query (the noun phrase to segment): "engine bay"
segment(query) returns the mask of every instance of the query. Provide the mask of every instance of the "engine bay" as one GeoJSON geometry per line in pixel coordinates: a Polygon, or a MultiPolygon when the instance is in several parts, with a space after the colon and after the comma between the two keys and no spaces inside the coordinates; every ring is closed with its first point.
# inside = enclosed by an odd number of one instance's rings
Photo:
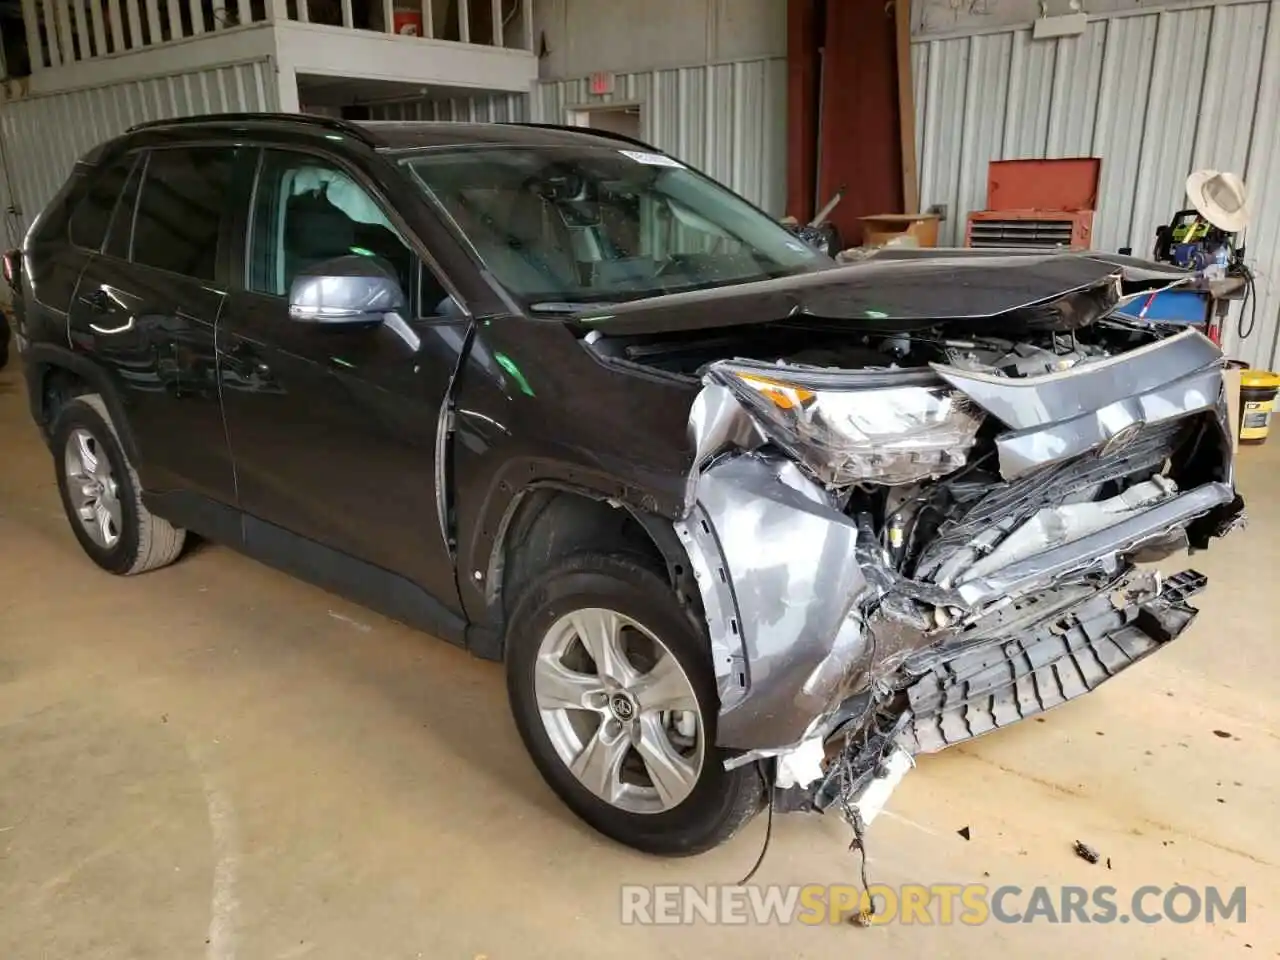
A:
{"type": "Polygon", "coordinates": [[[886,325],[796,318],[725,331],[695,331],[613,337],[594,332],[584,339],[592,351],[602,357],[700,380],[711,363],[726,359],[747,359],[800,368],[859,370],[925,369],[934,362],[964,370],[1008,377],[1029,377],[1071,369],[1078,365],[1114,356],[1157,340],[1163,332],[1112,318],[1075,331],[1035,331],[1020,339],[984,334],[956,336],[946,321],[905,330],[886,325]]]}

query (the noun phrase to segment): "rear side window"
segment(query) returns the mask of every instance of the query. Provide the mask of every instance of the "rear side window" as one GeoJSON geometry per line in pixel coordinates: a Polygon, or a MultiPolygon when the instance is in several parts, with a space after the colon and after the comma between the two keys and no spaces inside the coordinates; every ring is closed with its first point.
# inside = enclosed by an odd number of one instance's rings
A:
{"type": "Polygon", "coordinates": [[[88,188],[72,214],[69,225],[70,241],[77,246],[96,251],[101,249],[115,208],[129,175],[133,161],[131,157],[116,162],[91,176],[88,188]]]}
{"type": "Polygon", "coordinates": [[[221,213],[229,206],[228,197],[235,153],[232,147],[194,147],[153,150],[147,159],[135,219],[132,246],[133,262],[203,280],[214,280],[221,213]]]}

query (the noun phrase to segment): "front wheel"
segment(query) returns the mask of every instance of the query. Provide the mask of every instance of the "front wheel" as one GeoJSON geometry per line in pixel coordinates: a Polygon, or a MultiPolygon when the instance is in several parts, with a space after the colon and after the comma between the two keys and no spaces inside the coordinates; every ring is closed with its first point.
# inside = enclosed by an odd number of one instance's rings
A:
{"type": "Polygon", "coordinates": [[[668,855],[696,855],[725,841],[762,808],[762,782],[753,765],[726,772],[723,752],[714,746],[718,699],[706,641],[667,583],[641,564],[622,557],[581,553],[562,562],[531,583],[517,600],[507,638],[507,677],[510,702],[521,737],[545,780],[578,816],[605,835],[645,852],[668,855]]]}

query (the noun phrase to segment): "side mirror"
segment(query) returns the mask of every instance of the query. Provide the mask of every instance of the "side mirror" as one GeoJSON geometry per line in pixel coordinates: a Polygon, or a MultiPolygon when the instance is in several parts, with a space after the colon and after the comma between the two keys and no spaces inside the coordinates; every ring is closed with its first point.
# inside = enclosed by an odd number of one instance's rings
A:
{"type": "Polygon", "coordinates": [[[299,273],[292,283],[289,298],[289,314],[292,319],[308,323],[343,325],[365,325],[381,323],[388,313],[405,311],[406,298],[397,278],[391,270],[368,256],[346,255],[314,265],[299,273]]]}

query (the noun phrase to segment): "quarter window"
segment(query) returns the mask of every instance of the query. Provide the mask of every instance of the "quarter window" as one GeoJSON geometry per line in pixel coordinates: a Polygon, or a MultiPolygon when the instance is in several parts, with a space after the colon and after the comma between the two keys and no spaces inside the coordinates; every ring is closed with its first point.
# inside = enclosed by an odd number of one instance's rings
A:
{"type": "Polygon", "coordinates": [[[69,226],[71,242],[80,247],[96,251],[101,249],[114,211],[121,193],[129,176],[133,161],[133,156],[110,165],[91,181],[89,188],[72,215],[69,226]]]}
{"type": "Polygon", "coordinates": [[[202,280],[214,281],[222,211],[227,208],[235,149],[227,147],[194,147],[153,150],[147,161],[136,215],[132,244],[132,258],[135,262],[202,280]]]}

